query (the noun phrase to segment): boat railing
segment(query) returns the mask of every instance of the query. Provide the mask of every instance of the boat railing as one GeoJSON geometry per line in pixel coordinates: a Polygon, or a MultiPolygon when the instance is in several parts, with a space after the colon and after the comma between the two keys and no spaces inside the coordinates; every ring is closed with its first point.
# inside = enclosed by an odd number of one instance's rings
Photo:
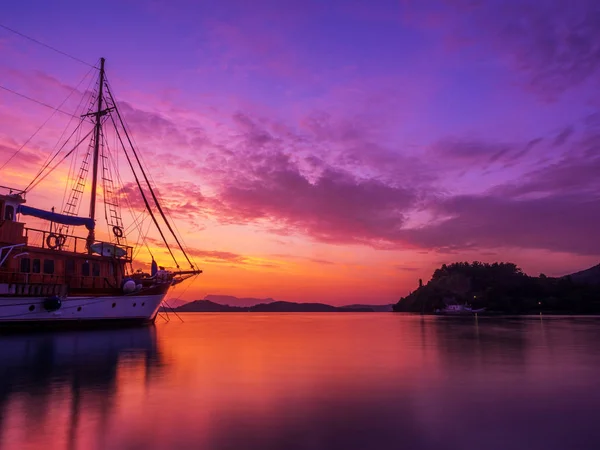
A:
{"type": "Polygon", "coordinates": [[[118,282],[115,277],[97,276],[71,275],[39,274],[24,273],[6,270],[0,270],[0,284],[6,284],[11,292],[21,295],[33,295],[47,292],[45,288],[38,288],[38,286],[60,286],[67,287],[71,289],[114,289],[118,287],[118,282]]]}
{"type": "MultiPolygon", "coordinates": [[[[58,234],[53,232],[25,227],[24,231],[28,246],[45,249],[65,251],[80,254],[88,254],[87,243],[87,239],[82,237],[72,235],[58,234]]],[[[115,246],[121,249],[126,253],[122,256],[114,256],[127,262],[131,262],[133,258],[133,247],[124,245],[115,246]]],[[[104,247],[114,247],[115,244],[100,242],[101,253],[105,256],[104,247]]]]}

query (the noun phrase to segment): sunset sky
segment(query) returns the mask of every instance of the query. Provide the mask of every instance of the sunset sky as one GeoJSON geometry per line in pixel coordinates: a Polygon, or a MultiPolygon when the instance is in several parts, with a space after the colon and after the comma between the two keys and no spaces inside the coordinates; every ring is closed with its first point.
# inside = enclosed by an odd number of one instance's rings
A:
{"type": "MultiPolygon", "coordinates": [[[[21,0],[0,5],[0,23],[94,65],[105,56],[108,77],[123,113],[159,191],[193,257],[204,272],[193,284],[178,286],[172,296],[190,300],[209,294],[263,297],[294,301],[320,301],[334,304],[394,302],[427,279],[438,265],[461,260],[512,261],[531,274],[561,275],[599,263],[600,245],[600,3],[596,0],[396,0],[274,1],[127,0],[98,2],[57,2],[21,0]]],[[[60,109],[73,112],[95,71],[83,64],[0,28],[0,85],[56,107],[77,87],[60,109]]],[[[0,166],[49,118],[53,111],[0,88],[0,166]]],[[[26,186],[51,152],[70,118],[58,112],[0,173],[0,185],[26,186]]],[[[28,205],[40,207],[60,206],[69,163],[28,195],[28,205]]],[[[161,263],[170,264],[152,236],[148,243],[161,263]]],[[[139,263],[150,258],[143,249],[139,263]]]]}

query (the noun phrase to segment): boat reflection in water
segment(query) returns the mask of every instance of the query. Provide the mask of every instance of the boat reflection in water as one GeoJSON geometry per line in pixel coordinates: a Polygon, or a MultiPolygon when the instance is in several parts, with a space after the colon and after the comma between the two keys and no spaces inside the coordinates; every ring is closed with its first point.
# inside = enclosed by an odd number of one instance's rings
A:
{"type": "Polygon", "coordinates": [[[146,381],[161,368],[160,357],[157,350],[156,329],[151,327],[45,333],[0,335],[0,448],[105,448],[105,427],[119,399],[119,386],[125,382],[120,377],[127,377],[127,373],[135,372],[135,380],[143,390],[146,381]]]}

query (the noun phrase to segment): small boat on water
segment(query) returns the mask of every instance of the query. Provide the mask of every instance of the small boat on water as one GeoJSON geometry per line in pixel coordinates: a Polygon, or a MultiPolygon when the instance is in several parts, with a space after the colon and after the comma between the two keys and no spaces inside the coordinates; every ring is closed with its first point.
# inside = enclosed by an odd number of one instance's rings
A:
{"type": "Polygon", "coordinates": [[[441,309],[436,309],[435,312],[436,314],[455,315],[469,315],[484,312],[486,308],[473,309],[471,306],[464,304],[460,304],[453,300],[451,301],[445,301],[445,307],[441,309]]]}
{"type": "Polygon", "coordinates": [[[101,58],[98,67],[98,80],[94,91],[85,93],[88,106],[77,117],[78,123],[70,137],[54,152],[26,188],[0,186],[0,331],[11,325],[26,325],[36,327],[48,325],[64,326],[77,325],[82,327],[112,323],[145,324],[154,322],[161,303],[171,287],[202,272],[192,261],[173,228],[171,219],[160,204],[155,187],[148,177],[106,77],[105,60],[101,58]],[[150,273],[133,269],[135,245],[128,245],[126,233],[136,227],[138,244],[144,244],[147,235],[138,222],[141,212],[130,209],[133,225],[126,227],[121,214],[121,203],[129,200],[118,171],[117,153],[126,160],[144,205],[146,217],[150,217],[177,269],[167,270],[158,267],[152,256],[150,273]],[[60,213],[52,208],[35,208],[25,204],[27,195],[64,161],[70,156],[73,169],[67,179],[70,195],[65,194],[60,213]],[[45,226],[38,228],[27,226],[26,217],[41,219],[45,226]],[[79,210],[89,191],[89,214],[81,217],[79,210]],[[99,217],[106,222],[107,232],[97,234],[99,217]],[[188,270],[181,270],[176,254],[190,265],[188,270]],[[97,205],[104,203],[103,215],[97,214],[97,205]],[[99,202],[99,191],[104,201],[99,202]],[[176,244],[172,249],[169,240],[176,244]]]}

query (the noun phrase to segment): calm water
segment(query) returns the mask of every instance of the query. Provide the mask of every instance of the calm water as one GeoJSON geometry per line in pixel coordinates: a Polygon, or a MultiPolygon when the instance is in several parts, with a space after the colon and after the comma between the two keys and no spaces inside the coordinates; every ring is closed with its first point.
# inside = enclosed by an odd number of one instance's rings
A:
{"type": "Polygon", "coordinates": [[[43,449],[351,449],[596,449],[600,448],[600,318],[459,319],[381,314],[229,314],[183,314],[184,322],[159,323],[155,328],[25,335],[0,337],[0,449],[43,449]]]}

